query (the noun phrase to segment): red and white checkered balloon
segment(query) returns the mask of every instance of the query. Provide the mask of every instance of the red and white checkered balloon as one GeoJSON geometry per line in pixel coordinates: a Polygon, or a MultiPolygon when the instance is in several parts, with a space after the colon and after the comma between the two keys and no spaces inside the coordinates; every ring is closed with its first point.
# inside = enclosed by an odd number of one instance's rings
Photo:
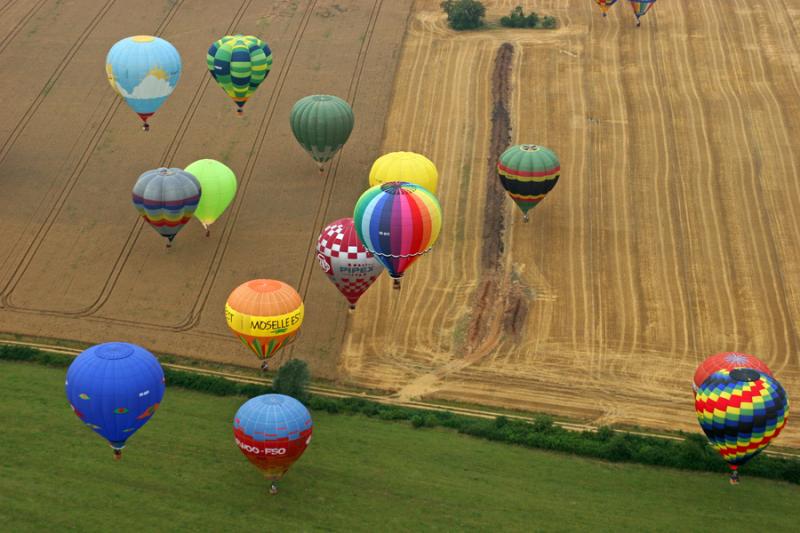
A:
{"type": "Polygon", "coordinates": [[[382,265],[363,245],[359,239],[354,227],[354,221],[350,216],[330,223],[323,229],[318,239],[316,250],[319,263],[322,269],[350,303],[352,309],[360,297],[371,285],[384,270],[382,265]]]}

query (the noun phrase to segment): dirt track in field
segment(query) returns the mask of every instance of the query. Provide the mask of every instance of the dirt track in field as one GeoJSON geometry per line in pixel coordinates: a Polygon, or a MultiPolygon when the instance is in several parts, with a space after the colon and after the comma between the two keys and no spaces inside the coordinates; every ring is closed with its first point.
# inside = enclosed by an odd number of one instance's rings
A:
{"type": "MultiPolygon", "coordinates": [[[[800,125],[800,38],[800,11],[778,0],[753,4],[736,0],[726,9],[696,9],[687,1],[660,2],[636,29],[629,6],[621,2],[603,20],[592,2],[573,0],[524,2],[525,7],[558,17],[557,31],[495,30],[472,33],[450,32],[434,0],[418,0],[404,46],[383,151],[403,149],[423,152],[438,164],[445,225],[435,250],[410,267],[399,295],[383,280],[364,298],[345,339],[341,368],[352,382],[396,391],[401,398],[441,398],[554,412],[603,423],[621,422],[697,431],[689,383],[695,367],[706,356],[726,349],[753,353],[766,360],[792,397],[800,393],[800,360],[796,321],[800,313],[800,194],[796,140],[800,125]],[[562,161],[562,180],[525,225],[510,199],[503,204],[502,275],[486,284],[493,271],[486,239],[487,163],[491,158],[494,59],[503,42],[513,43],[511,115],[512,143],[539,143],[554,149],[562,161]]],[[[778,442],[800,447],[800,426],[791,422],[778,442]]],[[[498,18],[519,2],[490,2],[489,18],[498,18]]]]}

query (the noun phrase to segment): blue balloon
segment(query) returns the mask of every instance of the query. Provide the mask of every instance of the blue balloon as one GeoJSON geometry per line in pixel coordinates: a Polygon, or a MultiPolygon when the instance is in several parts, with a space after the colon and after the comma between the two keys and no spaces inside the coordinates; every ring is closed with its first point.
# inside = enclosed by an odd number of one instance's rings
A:
{"type": "MultiPolygon", "coordinates": [[[[236,442],[242,452],[252,464],[261,470],[267,478],[273,481],[279,480],[289,468],[303,453],[310,442],[313,429],[313,423],[309,412],[303,404],[292,397],[280,394],[267,394],[250,399],[238,409],[234,419],[234,434],[236,442]]],[[[277,490],[273,483],[273,491],[277,490]]]]}
{"type": "Polygon", "coordinates": [[[112,87],[140,117],[144,122],[144,130],[148,129],[147,119],[157,111],[173,91],[180,77],[182,67],[180,55],[173,45],[161,38],[144,35],[125,38],[117,42],[109,51],[106,60],[106,71],[108,80],[112,87]]]}
{"type": "Polygon", "coordinates": [[[129,343],[111,342],[97,345],[85,350],[73,361],[68,370],[65,385],[67,399],[76,415],[88,426],[109,442],[118,455],[128,439],[151,418],[162,401],[165,388],[164,373],[157,359],[147,350],[129,343]]]}

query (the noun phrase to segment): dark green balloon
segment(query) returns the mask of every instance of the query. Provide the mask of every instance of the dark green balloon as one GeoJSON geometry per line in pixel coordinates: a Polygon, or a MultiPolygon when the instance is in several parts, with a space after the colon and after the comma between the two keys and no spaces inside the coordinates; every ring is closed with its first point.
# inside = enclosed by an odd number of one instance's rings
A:
{"type": "Polygon", "coordinates": [[[290,120],[292,130],[296,139],[315,161],[321,164],[330,160],[349,138],[354,124],[354,118],[352,110],[349,104],[336,96],[326,95],[312,95],[300,99],[292,108],[290,120]]]}

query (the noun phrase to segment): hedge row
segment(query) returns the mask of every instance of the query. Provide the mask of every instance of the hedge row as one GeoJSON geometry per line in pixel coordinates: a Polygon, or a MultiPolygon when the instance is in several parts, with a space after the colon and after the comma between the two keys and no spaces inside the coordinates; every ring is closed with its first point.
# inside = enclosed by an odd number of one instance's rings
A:
{"type": "MultiPolygon", "coordinates": [[[[539,415],[531,422],[512,420],[502,416],[495,419],[482,419],[453,414],[449,412],[424,410],[393,406],[357,398],[333,398],[310,395],[307,404],[311,410],[323,410],[329,413],[356,414],[384,420],[406,421],[416,428],[442,427],[475,437],[534,448],[568,453],[615,462],[626,462],[699,471],[728,472],[727,465],[700,434],[685,435],[685,440],[681,441],[634,435],[603,426],[596,432],[573,432],[554,425],[551,416],[539,415]]],[[[250,397],[271,392],[271,387],[236,383],[227,379],[165,369],[166,384],[222,396],[237,395],[250,397]]],[[[760,455],[742,468],[742,475],[775,479],[800,484],[800,460],[776,458],[760,455]]],[[[51,366],[66,367],[73,361],[71,357],[43,352],[29,347],[0,345],[0,359],[35,362],[51,366]]]]}

